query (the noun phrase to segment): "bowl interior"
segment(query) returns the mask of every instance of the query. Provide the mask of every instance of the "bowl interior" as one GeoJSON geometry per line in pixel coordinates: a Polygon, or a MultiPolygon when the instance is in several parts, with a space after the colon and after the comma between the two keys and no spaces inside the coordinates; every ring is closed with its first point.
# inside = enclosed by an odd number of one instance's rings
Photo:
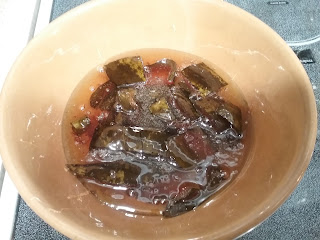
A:
{"type": "Polygon", "coordinates": [[[118,0],[114,1],[92,1],[68,13],[55,21],[30,43],[17,60],[9,74],[1,95],[0,126],[0,143],[1,153],[5,166],[23,198],[36,213],[52,226],[72,239],[107,239],[115,236],[135,238],[194,238],[198,237],[219,238],[232,238],[252,228],[272,213],[289,195],[301,178],[310,160],[315,141],[316,125],[315,101],[307,75],[295,55],[280,37],[264,24],[249,14],[227,3],[201,0],[191,1],[168,0],[158,1],[118,0]],[[251,112],[250,130],[253,143],[245,167],[233,182],[216,196],[193,211],[175,218],[162,220],[155,217],[138,217],[120,212],[101,205],[79,182],[64,169],[65,159],[61,138],[61,122],[65,106],[72,92],[80,80],[95,66],[120,53],[144,48],[167,48],[194,54],[210,61],[227,73],[243,92],[251,112]]]}

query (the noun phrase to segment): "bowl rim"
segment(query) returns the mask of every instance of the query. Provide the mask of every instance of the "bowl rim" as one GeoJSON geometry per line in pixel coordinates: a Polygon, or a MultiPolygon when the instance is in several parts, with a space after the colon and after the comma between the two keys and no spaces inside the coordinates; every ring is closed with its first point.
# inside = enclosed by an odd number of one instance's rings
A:
{"type": "MultiPolygon", "coordinates": [[[[255,24],[265,31],[268,35],[273,36],[275,41],[295,64],[299,71],[303,76],[303,81],[307,95],[306,101],[309,105],[310,114],[309,137],[305,145],[307,150],[301,156],[301,163],[299,171],[295,172],[294,176],[297,180],[288,185],[286,189],[282,191],[278,201],[274,204],[266,211],[253,220],[249,221],[230,232],[222,237],[239,237],[244,235],[258,226],[275,212],[289,197],[301,180],[311,160],[316,140],[317,130],[317,112],[315,99],[309,78],[303,66],[292,50],[280,36],[280,35],[259,19],[253,15],[238,7],[222,0],[196,0],[199,1],[208,2],[208,4],[216,4],[222,7],[227,8],[231,11],[243,15],[243,18],[249,19],[255,22],[255,24]]],[[[69,237],[74,236],[78,232],[84,233],[78,230],[72,229],[61,223],[61,218],[54,214],[48,212],[45,206],[39,201],[31,201],[32,196],[24,186],[23,179],[13,178],[12,177],[17,175],[18,171],[10,162],[10,155],[6,148],[6,144],[0,144],[0,152],[4,166],[15,185],[20,195],[24,199],[28,206],[48,224],[61,233],[69,237]]],[[[27,44],[15,61],[10,70],[7,76],[0,94],[0,109],[5,109],[5,94],[8,83],[13,76],[15,70],[22,60],[37,43],[39,41],[58,26],[67,21],[76,21],[76,17],[84,12],[90,11],[96,7],[113,1],[115,0],[93,0],[80,5],[63,14],[53,21],[27,44]]],[[[213,235],[209,233],[201,236],[204,238],[209,238],[213,235]]],[[[0,111],[0,119],[3,119],[4,111],[0,111]]],[[[0,136],[0,142],[5,143],[4,139],[0,136]]],[[[1,120],[0,128],[4,128],[1,120]]],[[[114,237],[110,236],[110,240],[114,237]]]]}

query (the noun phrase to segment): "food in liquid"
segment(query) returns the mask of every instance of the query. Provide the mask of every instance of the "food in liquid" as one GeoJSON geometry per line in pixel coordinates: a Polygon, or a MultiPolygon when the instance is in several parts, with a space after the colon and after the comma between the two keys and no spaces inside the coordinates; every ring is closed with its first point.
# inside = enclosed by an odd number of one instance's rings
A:
{"type": "MultiPolygon", "coordinates": [[[[68,170],[80,180],[84,186],[102,202],[109,206],[125,205],[124,209],[129,209],[136,214],[161,215],[165,217],[173,217],[194,209],[229,182],[242,166],[245,150],[245,124],[247,117],[247,106],[238,89],[200,59],[194,56],[168,50],[168,58],[151,59],[149,51],[141,52],[142,57],[137,55],[123,57],[110,61],[101,68],[88,75],[71,96],[65,113],[63,125],[63,134],[68,170]]],[[[165,50],[157,52],[159,56],[165,56],[165,50]]]]}

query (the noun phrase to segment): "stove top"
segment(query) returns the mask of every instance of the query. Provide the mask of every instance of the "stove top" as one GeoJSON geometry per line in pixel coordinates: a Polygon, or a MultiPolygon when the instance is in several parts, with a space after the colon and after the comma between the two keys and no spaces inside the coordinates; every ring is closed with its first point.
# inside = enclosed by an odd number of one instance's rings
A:
{"type": "MultiPolygon", "coordinates": [[[[318,109],[319,109],[320,65],[320,0],[293,0],[281,1],[259,0],[228,0],[226,1],[237,6],[253,14],[274,29],[293,49],[303,64],[310,78],[315,94],[318,109]]],[[[316,147],[310,164],[303,179],[287,201],[270,217],[257,227],[238,239],[244,240],[251,239],[320,239],[320,177],[320,152],[319,141],[320,131],[318,131],[316,147]]],[[[53,229],[41,220],[26,204],[20,197],[19,199],[16,214],[16,218],[13,233],[13,239],[17,240],[46,239],[69,239],[53,229]]],[[[50,20],[53,20],[65,12],[85,2],[85,0],[54,0],[52,5],[50,20]]]]}

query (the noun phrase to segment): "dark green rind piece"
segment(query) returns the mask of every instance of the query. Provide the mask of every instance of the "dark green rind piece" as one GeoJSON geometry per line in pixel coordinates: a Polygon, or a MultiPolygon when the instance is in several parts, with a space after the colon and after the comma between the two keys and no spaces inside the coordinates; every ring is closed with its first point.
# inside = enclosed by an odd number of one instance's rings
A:
{"type": "Polygon", "coordinates": [[[168,142],[167,147],[170,152],[171,157],[172,156],[179,162],[183,161],[182,167],[187,167],[187,164],[194,165],[204,160],[209,156],[213,156],[215,149],[211,145],[210,140],[209,142],[207,135],[198,127],[194,127],[196,128],[189,129],[185,132],[172,138],[168,142]]]}
{"type": "Polygon", "coordinates": [[[209,68],[206,64],[202,63],[198,63],[200,64],[191,65],[182,70],[182,74],[186,77],[197,90],[204,96],[208,95],[211,92],[218,92],[220,88],[227,85],[227,81],[226,83],[214,70],[209,68]]]}
{"type": "Polygon", "coordinates": [[[169,107],[167,102],[165,98],[163,97],[161,98],[150,106],[149,109],[152,114],[156,114],[167,113],[169,111],[169,107]]]}
{"type": "Polygon", "coordinates": [[[145,154],[154,156],[161,155],[161,156],[165,154],[166,148],[165,141],[170,135],[165,132],[160,132],[148,130],[135,130],[134,128],[118,126],[110,126],[105,128],[101,131],[99,133],[91,143],[91,149],[97,149],[106,148],[112,150],[121,150],[133,152],[142,152],[145,154]]]}
{"type": "Polygon", "coordinates": [[[222,132],[228,128],[233,127],[240,135],[242,130],[242,116],[240,108],[213,95],[208,95],[192,101],[194,105],[198,111],[200,113],[208,118],[217,132],[222,132]]]}
{"type": "Polygon", "coordinates": [[[71,123],[73,132],[78,135],[79,135],[85,132],[89,126],[91,122],[90,118],[86,116],[82,118],[71,123]]]}
{"type": "Polygon", "coordinates": [[[90,99],[90,106],[94,108],[99,108],[102,110],[108,110],[112,109],[116,99],[116,86],[112,81],[108,81],[103,84],[99,86],[91,96],[90,99]]]}
{"type": "Polygon", "coordinates": [[[90,164],[67,164],[66,166],[71,173],[75,176],[80,179],[86,178],[94,181],[98,183],[119,186],[124,186],[137,187],[137,179],[140,174],[141,170],[138,166],[122,161],[115,161],[113,162],[102,163],[90,164]]]}
{"type": "Polygon", "coordinates": [[[135,100],[136,90],[133,88],[122,88],[118,90],[117,97],[118,102],[123,110],[126,111],[132,111],[136,110],[138,106],[135,100]]]}
{"type": "Polygon", "coordinates": [[[163,121],[168,123],[174,120],[175,119],[175,115],[173,109],[172,111],[172,106],[169,105],[169,103],[165,97],[161,97],[160,99],[156,99],[154,103],[150,105],[149,110],[151,113],[152,114],[163,121]]]}
{"type": "Polygon", "coordinates": [[[106,113],[108,114],[104,114],[102,118],[100,119],[99,120],[98,126],[96,127],[92,137],[91,140],[89,148],[91,150],[93,147],[94,149],[94,144],[97,140],[101,134],[104,129],[114,124],[115,118],[115,113],[112,111],[110,111],[106,113]]]}
{"type": "Polygon", "coordinates": [[[213,165],[209,166],[208,166],[206,170],[207,183],[206,187],[209,191],[213,190],[224,180],[224,176],[223,172],[221,168],[217,166],[211,166],[213,165]]]}
{"type": "Polygon", "coordinates": [[[170,75],[169,73],[168,81],[169,83],[173,83],[175,75],[177,69],[177,65],[176,62],[170,59],[163,59],[161,60],[157,63],[161,62],[163,64],[169,65],[171,68],[170,75]]]}
{"type": "Polygon", "coordinates": [[[99,106],[100,109],[103,110],[112,110],[116,100],[116,94],[110,94],[110,97],[104,99],[99,106]]]}
{"type": "Polygon", "coordinates": [[[123,131],[123,127],[114,125],[116,126],[108,126],[101,130],[95,137],[95,139],[92,139],[90,146],[91,146],[91,149],[100,148],[112,148],[112,150],[127,150],[126,147],[126,141],[125,136],[123,131]],[[118,143],[115,146],[114,143],[118,143]]]}
{"type": "Polygon", "coordinates": [[[166,208],[163,212],[163,216],[167,218],[178,216],[194,209],[206,201],[217,188],[224,179],[223,174],[219,167],[215,166],[208,166],[206,170],[207,186],[195,186],[195,184],[187,183],[184,190],[180,188],[177,196],[167,204],[166,208]]]}
{"type": "Polygon", "coordinates": [[[126,84],[130,84],[140,82],[145,82],[146,80],[144,74],[144,72],[143,65],[141,57],[137,56],[133,56],[135,57],[128,57],[117,60],[112,62],[105,65],[104,68],[110,80],[112,81],[118,86],[126,84]]]}
{"type": "Polygon", "coordinates": [[[195,90],[193,86],[187,78],[180,72],[178,72],[175,77],[174,80],[174,82],[175,88],[180,90],[183,94],[185,96],[188,98],[189,98],[190,94],[194,92],[195,90]]]}
{"type": "Polygon", "coordinates": [[[169,154],[172,158],[174,158],[180,168],[188,168],[192,166],[196,166],[194,160],[196,157],[195,153],[188,147],[184,140],[184,135],[180,135],[172,138],[168,141],[167,146],[169,154]]]}
{"type": "Polygon", "coordinates": [[[194,104],[197,109],[201,114],[206,115],[210,114],[215,113],[221,104],[222,103],[221,100],[217,99],[217,97],[215,96],[207,95],[209,96],[202,97],[193,101],[194,104]]]}
{"type": "Polygon", "coordinates": [[[170,156],[172,160],[173,158],[173,162],[178,168],[187,169],[191,169],[189,168],[194,167],[194,164],[187,161],[186,161],[174,152],[170,151],[168,151],[169,153],[169,158],[170,156]]]}
{"type": "Polygon", "coordinates": [[[242,117],[240,108],[230,103],[225,102],[219,106],[217,110],[217,114],[228,121],[240,135],[241,131],[242,133],[242,117]]]}
{"type": "Polygon", "coordinates": [[[162,213],[165,218],[169,218],[178,216],[182,214],[190,211],[196,208],[197,206],[195,203],[191,202],[177,202],[179,203],[175,203],[166,207],[165,211],[162,213]]]}
{"type": "Polygon", "coordinates": [[[166,155],[166,146],[165,142],[170,136],[170,134],[166,132],[153,131],[149,130],[144,130],[140,131],[140,137],[142,140],[143,148],[143,152],[144,152],[151,155],[166,155]]]}
{"type": "Polygon", "coordinates": [[[171,90],[173,96],[172,107],[178,115],[176,116],[178,120],[185,120],[187,119],[194,120],[199,117],[199,116],[196,110],[190,101],[186,93],[176,87],[173,87],[171,90]]]}

